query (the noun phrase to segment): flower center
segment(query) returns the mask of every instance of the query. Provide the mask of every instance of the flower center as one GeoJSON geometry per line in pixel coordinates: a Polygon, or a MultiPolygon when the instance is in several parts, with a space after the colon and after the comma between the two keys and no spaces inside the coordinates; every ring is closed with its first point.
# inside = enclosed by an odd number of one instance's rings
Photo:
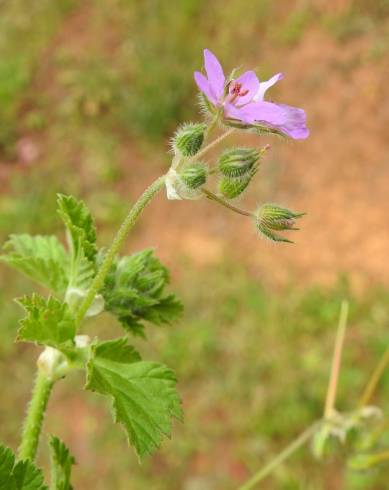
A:
{"type": "Polygon", "coordinates": [[[230,95],[229,102],[232,103],[239,97],[242,97],[248,94],[249,90],[243,88],[242,84],[234,81],[232,81],[229,90],[230,95]]]}

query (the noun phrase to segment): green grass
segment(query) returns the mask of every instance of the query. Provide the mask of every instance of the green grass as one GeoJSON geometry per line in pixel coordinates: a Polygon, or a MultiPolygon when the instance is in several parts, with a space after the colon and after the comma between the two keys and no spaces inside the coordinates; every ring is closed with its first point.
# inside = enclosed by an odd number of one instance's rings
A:
{"type": "Polygon", "coordinates": [[[0,115],[2,122],[2,130],[0,134],[0,149],[9,154],[12,154],[12,146],[17,136],[20,125],[20,110],[25,97],[25,93],[31,81],[37,62],[47,46],[49,41],[63,18],[74,6],[75,2],[71,0],[61,0],[54,2],[48,0],[32,1],[27,5],[21,0],[12,0],[0,3],[0,115]]]}
{"type": "Polygon", "coordinates": [[[322,16],[321,20],[326,29],[340,42],[344,42],[363,35],[370,32],[379,32],[383,27],[386,28],[389,15],[389,2],[386,0],[353,0],[350,4],[347,10],[336,14],[329,14],[322,16]]]}
{"type": "MultiPolygon", "coordinates": [[[[389,341],[387,326],[389,318],[388,291],[375,288],[363,297],[354,296],[344,279],[334,288],[288,289],[276,294],[235,266],[223,266],[199,273],[190,267],[173,288],[181,292],[187,310],[180,324],[148,330],[149,344],[135,339],[135,344],[145,357],[162,361],[175,369],[180,380],[179,388],[184,400],[185,424],[176,424],[172,441],[165,442],[160,452],[139,466],[119,426],[111,427],[109,410],[102,407],[99,397],[82,392],[82,377],[69,378],[57,386],[47,423],[47,430],[61,435],[73,449],[80,462],[75,471],[75,488],[118,489],[134,488],[179,489],[188,487],[235,489],[239,483],[273,456],[322,413],[341,298],[349,298],[351,309],[339,389],[338,409],[345,411],[353,408],[372,368],[389,341]]],[[[11,295],[25,292],[25,283],[6,274],[7,292],[2,294],[1,307],[5,314],[2,321],[1,346],[8,345],[5,354],[9,360],[2,368],[3,391],[7,396],[2,408],[2,439],[15,446],[17,439],[17,418],[23,415],[23,404],[28,394],[36,348],[11,345],[16,330],[17,306],[8,304],[11,295]],[[20,382],[15,384],[14,370],[20,382]]],[[[336,450],[322,463],[315,462],[307,446],[262,486],[273,489],[308,488],[325,490],[328,472],[347,481],[347,489],[385,489],[385,467],[357,476],[345,471],[345,452],[336,444],[336,450]]],[[[89,326],[90,332],[110,338],[119,327],[107,322],[107,318],[101,319],[97,328],[89,326]]],[[[385,410],[389,393],[389,379],[386,375],[377,400],[385,410]]]]}

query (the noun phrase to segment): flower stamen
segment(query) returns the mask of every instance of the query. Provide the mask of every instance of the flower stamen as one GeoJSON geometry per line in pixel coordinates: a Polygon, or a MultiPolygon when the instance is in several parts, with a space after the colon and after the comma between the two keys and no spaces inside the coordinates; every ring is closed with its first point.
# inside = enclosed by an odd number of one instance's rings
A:
{"type": "Polygon", "coordinates": [[[242,84],[238,82],[232,81],[229,89],[230,95],[228,102],[233,103],[238,97],[242,97],[248,94],[249,90],[245,89],[246,90],[242,90],[242,84]]]}

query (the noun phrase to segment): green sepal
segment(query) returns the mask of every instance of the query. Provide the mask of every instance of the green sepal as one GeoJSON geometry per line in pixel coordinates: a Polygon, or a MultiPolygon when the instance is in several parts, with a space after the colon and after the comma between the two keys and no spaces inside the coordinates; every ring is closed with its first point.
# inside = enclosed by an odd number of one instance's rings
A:
{"type": "Polygon", "coordinates": [[[249,148],[235,148],[226,150],[222,153],[218,160],[218,167],[221,174],[227,177],[241,177],[250,173],[251,170],[258,161],[260,157],[260,153],[258,150],[249,148]]]}
{"type": "Polygon", "coordinates": [[[297,213],[274,204],[265,204],[260,206],[256,213],[255,222],[258,231],[265,237],[273,241],[278,242],[293,243],[292,241],[274,232],[281,231],[299,230],[295,226],[296,219],[298,219],[305,215],[305,213],[297,213]]]}
{"type": "Polygon", "coordinates": [[[256,172],[257,169],[254,166],[249,173],[244,175],[240,177],[228,177],[224,176],[219,180],[218,189],[221,195],[227,199],[234,199],[240,196],[247,188],[256,172]]]}
{"type": "Polygon", "coordinates": [[[206,183],[208,173],[208,169],[205,163],[200,162],[196,162],[185,167],[179,174],[181,178],[185,185],[191,189],[196,189],[200,187],[206,183]]]}
{"type": "Polygon", "coordinates": [[[204,123],[186,123],[179,128],[173,138],[173,148],[184,156],[189,157],[196,155],[202,146],[207,125],[204,123]]]}

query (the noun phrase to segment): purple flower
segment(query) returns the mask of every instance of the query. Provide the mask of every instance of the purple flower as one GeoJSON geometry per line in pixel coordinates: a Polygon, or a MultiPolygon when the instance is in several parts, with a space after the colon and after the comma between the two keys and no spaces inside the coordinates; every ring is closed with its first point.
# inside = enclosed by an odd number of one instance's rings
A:
{"type": "Polygon", "coordinates": [[[309,131],[306,126],[306,115],[304,110],[296,107],[264,101],[265,94],[268,89],[284,77],[280,72],[267,81],[260,83],[254,71],[247,71],[236,79],[228,81],[225,76],[221,64],[213,53],[205,48],[204,53],[204,64],[207,77],[198,71],[194,73],[195,82],[200,90],[212,105],[219,109],[223,110],[225,120],[233,120],[250,125],[261,125],[281,132],[295,139],[304,139],[308,137],[309,131]]]}

